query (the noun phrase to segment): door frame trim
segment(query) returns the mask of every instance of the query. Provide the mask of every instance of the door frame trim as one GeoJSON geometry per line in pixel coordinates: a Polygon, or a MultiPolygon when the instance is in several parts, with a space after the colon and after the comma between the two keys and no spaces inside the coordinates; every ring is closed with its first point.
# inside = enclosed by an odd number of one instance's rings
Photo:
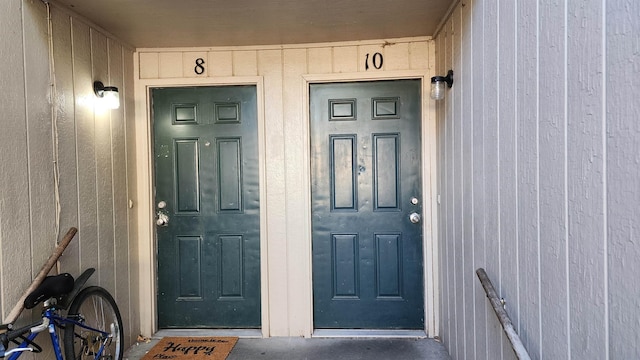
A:
{"type": "MultiPolygon", "coordinates": [[[[262,337],[269,337],[269,298],[267,236],[266,215],[265,207],[266,201],[266,175],[265,170],[266,158],[264,98],[264,81],[262,76],[236,76],[232,77],[202,78],[142,79],[135,82],[135,136],[137,167],[136,195],[131,199],[138,199],[138,205],[130,201],[130,206],[137,215],[138,244],[137,252],[130,255],[139,260],[138,274],[132,274],[132,282],[139,278],[139,303],[150,305],[146,307],[140,305],[140,330],[143,334],[151,335],[158,331],[157,314],[157,269],[154,203],[153,153],[151,89],[161,87],[225,86],[244,85],[256,85],[258,151],[260,214],[261,325],[262,337]]],[[[134,67],[134,71],[138,73],[138,68],[134,67]]],[[[133,74],[138,80],[139,74],[133,74]]]]}
{"type": "Polygon", "coordinates": [[[312,230],[311,221],[312,216],[311,195],[310,114],[309,116],[310,85],[317,83],[335,83],[344,82],[412,79],[421,80],[421,99],[422,121],[421,134],[423,205],[423,265],[423,275],[425,282],[424,292],[425,330],[429,337],[439,336],[440,318],[439,307],[439,285],[437,227],[438,222],[437,185],[436,103],[428,96],[430,89],[430,81],[432,69],[429,71],[388,71],[376,73],[309,74],[303,75],[302,81],[303,91],[303,116],[302,121],[305,133],[305,150],[303,156],[307,165],[305,177],[305,192],[308,196],[304,211],[307,222],[304,227],[305,231],[300,232],[301,239],[307,246],[306,266],[308,274],[308,319],[309,327],[306,337],[311,337],[314,331],[313,314],[312,230]]]}

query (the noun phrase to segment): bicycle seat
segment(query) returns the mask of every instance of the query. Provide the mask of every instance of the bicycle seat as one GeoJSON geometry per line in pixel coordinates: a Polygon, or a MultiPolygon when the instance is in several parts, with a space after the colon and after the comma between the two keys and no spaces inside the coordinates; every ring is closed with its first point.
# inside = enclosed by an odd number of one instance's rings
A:
{"type": "Polygon", "coordinates": [[[63,273],[63,274],[52,276],[47,276],[37,288],[27,296],[24,302],[24,307],[27,309],[31,309],[44,300],[54,297],[59,297],[71,291],[74,285],[74,278],[68,273],[63,273]]]}

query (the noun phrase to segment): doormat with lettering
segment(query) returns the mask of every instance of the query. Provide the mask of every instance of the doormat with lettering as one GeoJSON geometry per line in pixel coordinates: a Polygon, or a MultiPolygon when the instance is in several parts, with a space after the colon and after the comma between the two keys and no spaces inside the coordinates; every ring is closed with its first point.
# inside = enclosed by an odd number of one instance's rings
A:
{"type": "Polygon", "coordinates": [[[141,360],[171,359],[176,360],[225,360],[239,339],[236,337],[163,337],[141,360]]]}

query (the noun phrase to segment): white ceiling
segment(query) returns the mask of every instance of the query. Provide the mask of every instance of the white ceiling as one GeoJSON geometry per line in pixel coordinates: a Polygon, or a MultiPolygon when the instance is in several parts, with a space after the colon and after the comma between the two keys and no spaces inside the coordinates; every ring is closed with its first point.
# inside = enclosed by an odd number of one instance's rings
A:
{"type": "Polygon", "coordinates": [[[82,15],[128,44],[137,48],[231,46],[314,43],[407,37],[432,35],[454,0],[234,0],[50,0],[82,15]]]}

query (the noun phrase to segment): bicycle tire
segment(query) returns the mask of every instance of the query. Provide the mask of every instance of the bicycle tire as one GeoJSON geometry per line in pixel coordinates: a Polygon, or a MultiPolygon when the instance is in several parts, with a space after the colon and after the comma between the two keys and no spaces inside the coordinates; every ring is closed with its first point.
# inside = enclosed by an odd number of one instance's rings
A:
{"type": "MultiPolygon", "coordinates": [[[[121,360],[124,352],[123,327],[121,316],[115,301],[108,291],[101,287],[94,286],[83,289],[76,297],[70,306],[67,316],[96,329],[111,333],[113,324],[114,333],[112,338],[105,347],[99,359],[112,360],[121,360]]],[[[90,331],[72,323],[68,323],[65,327],[64,334],[64,348],[66,360],[91,359],[95,359],[95,353],[105,338],[94,331],[90,331]]]]}

